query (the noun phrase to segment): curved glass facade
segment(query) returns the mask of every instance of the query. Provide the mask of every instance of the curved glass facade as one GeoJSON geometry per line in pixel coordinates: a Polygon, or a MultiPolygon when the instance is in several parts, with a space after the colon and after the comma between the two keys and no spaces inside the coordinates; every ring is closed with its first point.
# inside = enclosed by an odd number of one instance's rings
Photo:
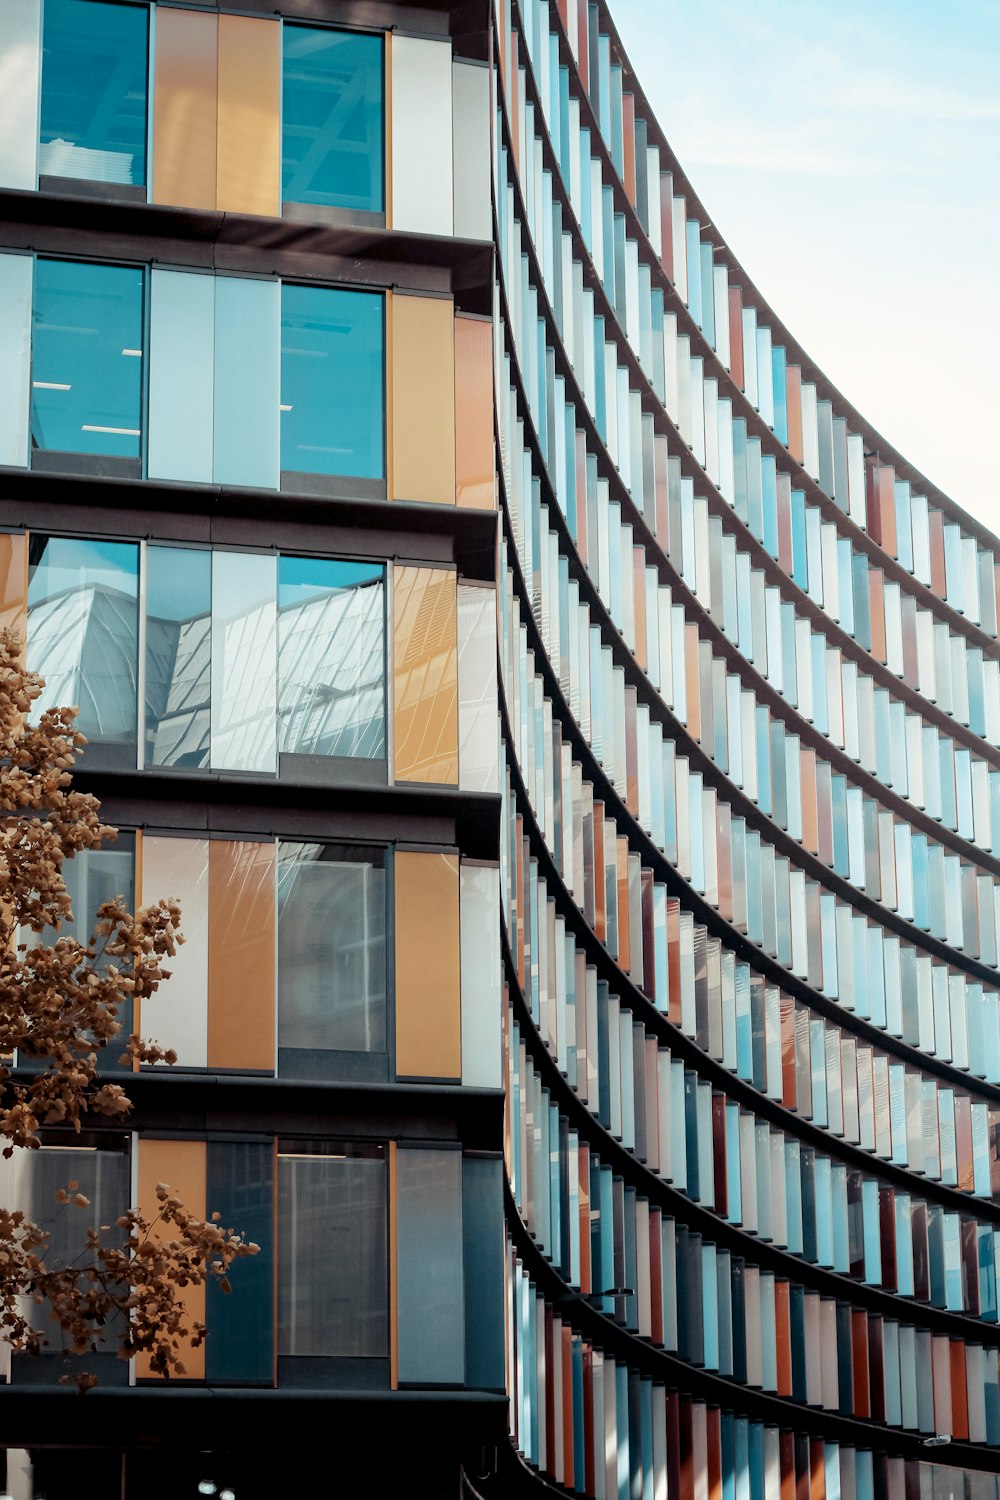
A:
{"type": "Polygon", "coordinates": [[[997,647],[998,543],[886,447],[792,341],[715,232],[651,115],[604,3],[497,0],[494,184],[497,254],[494,342],[502,529],[498,578],[504,792],[501,863],[505,980],[508,1362],[512,1437],[528,1472],[590,1497],[994,1495],[999,1429],[997,1276],[1000,1265],[1000,1016],[998,1006],[1000,660],[997,647]],[[948,1438],[949,1467],[935,1462],[934,1437],[948,1438]]]}

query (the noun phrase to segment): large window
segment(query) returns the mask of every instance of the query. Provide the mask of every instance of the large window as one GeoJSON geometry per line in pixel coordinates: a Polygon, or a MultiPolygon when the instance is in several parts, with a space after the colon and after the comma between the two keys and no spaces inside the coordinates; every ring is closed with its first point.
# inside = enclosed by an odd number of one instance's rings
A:
{"type": "Polygon", "coordinates": [[[101,455],[125,461],[121,471],[138,475],[142,421],[143,273],[139,268],[39,259],[35,269],[32,345],[31,442],[34,463],[45,452],[81,455],[101,455]]]}
{"type": "Polygon", "coordinates": [[[282,286],[281,317],[281,471],[382,481],[385,472],[384,459],[384,298],[379,294],[297,285],[282,286]]]}
{"type": "Polygon", "coordinates": [[[84,0],[45,0],[39,164],[41,177],[89,180],[115,186],[110,191],[146,183],[148,13],[145,7],[84,0]]]}
{"type": "Polygon", "coordinates": [[[278,1336],[279,1380],[291,1384],[325,1383],[332,1372],[328,1361],[351,1361],[352,1384],[380,1384],[381,1366],[366,1374],[361,1362],[388,1360],[387,1190],[385,1149],[382,1145],[278,1141],[278,1336]]]}
{"type": "Polygon", "coordinates": [[[356,1076],[386,1076],[386,883],[383,852],[372,848],[318,844],[280,843],[278,853],[277,890],[278,912],[278,1071],[285,1076],[343,1076],[353,1061],[356,1076]],[[368,1063],[381,1063],[380,1070],[364,1066],[368,1063]]]}
{"type": "Polygon", "coordinates": [[[374,762],[386,759],[384,573],[382,566],[325,559],[152,546],[147,551],[145,764],[163,767],[233,769],[275,774],[278,755],[299,757],[299,766],[335,758],[374,762]]]}
{"type": "MultiPolygon", "coordinates": [[[[14,1164],[14,1203],[51,1235],[43,1256],[50,1268],[87,1263],[87,1230],[102,1225],[114,1226],[129,1205],[129,1159],[124,1149],[97,1149],[97,1145],[61,1147],[44,1146],[35,1152],[16,1152],[14,1164]],[[57,1203],[56,1194],[73,1180],[89,1202],[89,1207],[57,1203]]],[[[49,1307],[24,1304],[33,1326],[50,1341],[50,1349],[40,1356],[16,1355],[12,1356],[12,1379],[15,1383],[46,1384],[59,1380],[63,1374],[82,1369],[98,1374],[101,1384],[127,1384],[128,1364],[118,1359],[113,1350],[123,1330],[116,1315],[101,1329],[94,1329],[95,1353],[75,1357],[63,1351],[59,1329],[49,1319],[49,1307]]],[[[115,1229],[106,1234],[105,1243],[114,1243],[115,1229]]]]}
{"type": "Polygon", "coordinates": [[[29,546],[27,666],[46,680],[35,712],[62,705],[79,706],[77,728],[89,738],[83,764],[135,766],[138,647],[138,614],[139,548],[134,544],[32,535],[29,546]]]}
{"type": "Polygon", "coordinates": [[[307,204],[363,213],[384,212],[384,134],[383,39],[379,36],[286,25],[283,34],[282,118],[282,199],[287,203],[307,204]]]}

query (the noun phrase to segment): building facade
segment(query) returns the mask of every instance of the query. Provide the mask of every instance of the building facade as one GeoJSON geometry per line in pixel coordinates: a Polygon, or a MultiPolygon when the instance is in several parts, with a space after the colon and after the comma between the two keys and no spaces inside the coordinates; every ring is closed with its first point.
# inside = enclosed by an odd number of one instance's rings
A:
{"type": "Polygon", "coordinates": [[[131,1130],[45,1141],[7,1186],[39,1218],[70,1174],[109,1218],[165,1180],[264,1246],[203,1309],[210,1336],[169,1387],[99,1351],[100,1388],[82,1402],[53,1386],[64,1356],[8,1357],[0,1404],[12,1496],[98,1495],[268,1494],[314,1477],[378,1495],[579,1493],[600,1500],[997,1500],[1000,1460],[999,543],[889,447],[801,351],[721,240],[659,129],[602,0],[246,0],[238,6],[118,0],[8,0],[0,12],[0,600],[52,702],[78,702],[89,744],[77,775],[123,832],[114,846],[69,868],[78,916],[109,894],[181,897],[187,939],[168,987],[133,1020],[180,1059],[130,1078],[131,1130]]]}

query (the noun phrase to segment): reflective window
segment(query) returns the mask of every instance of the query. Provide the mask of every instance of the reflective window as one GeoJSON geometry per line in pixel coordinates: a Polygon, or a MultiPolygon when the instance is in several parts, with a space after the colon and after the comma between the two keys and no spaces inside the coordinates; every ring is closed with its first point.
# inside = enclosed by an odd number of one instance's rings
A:
{"type": "Polygon", "coordinates": [[[147,7],[80,0],[45,0],[39,166],[41,175],[89,180],[112,184],[145,184],[146,167],[148,16],[147,7]]]}
{"type": "Polygon", "coordinates": [[[383,852],[377,849],[317,844],[280,843],[278,857],[278,1026],[279,1072],[323,1076],[326,1053],[384,1053],[386,1049],[386,883],[383,852]]]}
{"type": "Polygon", "coordinates": [[[384,571],[382,567],[322,559],[281,556],[278,574],[278,688],[279,750],[283,753],[377,759],[385,757],[385,676],[384,571]]]}
{"type": "Polygon", "coordinates": [[[86,765],[112,764],[135,766],[136,696],[138,657],[138,547],[133,544],[31,535],[29,549],[27,667],[45,678],[45,689],[36,706],[36,714],[52,706],[78,706],[77,727],[90,741],[84,755],[86,765]]]}
{"type": "Polygon", "coordinates": [[[140,455],[143,321],[143,272],[137,268],[39,259],[36,264],[32,336],[31,449],[138,459],[140,455]]]}
{"type": "MultiPolygon", "coordinates": [[[[69,1147],[43,1147],[35,1152],[15,1152],[13,1189],[14,1205],[50,1234],[44,1255],[51,1267],[87,1263],[87,1232],[92,1226],[113,1225],[127,1210],[129,1202],[129,1157],[122,1151],[69,1147]],[[55,1196],[73,1180],[89,1203],[84,1209],[73,1203],[59,1205],[55,1196]]],[[[113,1314],[103,1327],[94,1327],[93,1336],[96,1351],[76,1357],[63,1350],[60,1331],[50,1318],[48,1305],[33,1306],[30,1302],[24,1304],[31,1325],[50,1343],[41,1355],[13,1355],[11,1377],[14,1383],[42,1384],[57,1381],[64,1375],[82,1369],[98,1373],[101,1384],[127,1384],[128,1366],[112,1352],[123,1332],[121,1315],[113,1314]]],[[[115,1244],[115,1232],[112,1228],[104,1237],[105,1243],[115,1244]]]]}
{"type": "Polygon", "coordinates": [[[386,1171],[383,1146],[280,1142],[278,1160],[278,1356],[295,1357],[385,1358],[388,1353],[386,1171]]]}
{"type": "Polygon", "coordinates": [[[283,35],[282,122],[282,200],[311,204],[380,213],[384,207],[384,138],[383,37],[300,26],[285,26],[283,35]]]}
{"type": "Polygon", "coordinates": [[[208,550],[150,547],[147,554],[146,594],[145,761],[146,765],[203,768],[209,764],[211,677],[211,555],[208,550]]]}
{"type": "Polygon", "coordinates": [[[289,472],[381,479],[384,475],[384,298],[377,294],[287,284],[282,288],[281,355],[281,470],[289,472]]]}

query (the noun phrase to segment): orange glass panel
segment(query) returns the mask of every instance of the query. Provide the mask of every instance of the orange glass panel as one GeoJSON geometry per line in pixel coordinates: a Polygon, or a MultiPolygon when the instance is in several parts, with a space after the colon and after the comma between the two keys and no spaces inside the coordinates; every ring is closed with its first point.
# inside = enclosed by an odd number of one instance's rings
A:
{"type": "Polygon", "coordinates": [[[633,95],[626,92],[623,96],[623,149],[624,165],[623,182],[630,201],[634,206],[636,200],[636,163],[635,140],[635,104],[633,95]]]}
{"type": "MultiPolygon", "coordinates": [[[[160,1212],[155,1190],[159,1183],[165,1183],[179,1196],[190,1213],[203,1217],[208,1211],[206,1202],[207,1180],[205,1141],[159,1140],[141,1137],[138,1143],[138,1206],[147,1219],[155,1220],[160,1212]]],[[[182,1295],[186,1316],[191,1321],[205,1321],[206,1288],[203,1284],[184,1287],[182,1295]]],[[[189,1343],[182,1353],[186,1379],[205,1379],[205,1347],[192,1348],[189,1343]]],[[[149,1356],[140,1354],[137,1358],[136,1371],[139,1378],[157,1378],[150,1367],[149,1356]]],[[[156,1225],[150,1233],[153,1241],[160,1241],[174,1233],[172,1227],[156,1225]]]]}
{"type": "Polygon", "coordinates": [[[461,1078],[461,1011],[459,955],[459,865],[457,855],[422,851],[397,851],[394,862],[395,918],[395,1018],[397,1077],[415,1077],[457,1081],[461,1078]]]}
{"type": "Polygon", "coordinates": [[[886,661],[885,615],[884,606],[884,576],[881,569],[868,566],[871,642],[871,651],[876,660],[883,663],[886,661]]]}
{"type": "Polygon", "coordinates": [[[788,448],[792,455],[799,463],[803,463],[802,421],[801,412],[801,369],[794,364],[786,367],[786,398],[788,433],[788,448]]]}
{"type": "Polygon", "coordinates": [[[742,323],[742,296],[740,288],[731,286],[729,290],[730,356],[730,370],[733,378],[740,387],[744,387],[743,328],[742,323]]]}
{"type": "Polygon", "coordinates": [[[968,1417],[967,1375],[964,1343],[959,1340],[951,1340],[949,1349],[951,1393],[952,1401],[952,1424],[950,1430],[955,1438],[967,1440],[969,1436],[968,1417]]]}
{"type": "Polygon", "coordinates": [[[879,501],[882,545],[894,558],[897,554],[896,520],[895,507],[895,470],[889,466],[881,466],[879,470],[879,501]]]}
{"type": "Polygon", "coordinates": [[[273,1071],[275,1063],[275,905],[276,899],[275,846],[271,843],[212,840],[209,847],[209,938],[208,961],[209,976],[207,1066],[214,1068],[273,1071]]]}
{"type": "Polygon", "coordinates": [[[675,899],[668,899],[667,911],[668,965],[669,987],[668,1011],[669,1019],[675,1024],[680,1024],[681,1014],[680,947],[680,902],[675,899]]]}
{"type": "Polygon", "coordinates": [[[786,1108],[795,1109],[796,1105],[795,1033],[794,1022],[794,1000],[781,992],[779,1002],[782,1079],[782,1102],[786,1108]]]}
{"type": "Polygon", "coordinates": [[[643,548],[636,546],[633,550],[633,583],[635,614],[636,645],[635,656],[640,666],[645,670],[647,663],[646,638],[645,554],[643,548]]]}
{"type": "Polygon", "coordinates": [[[931,563],[931,588],[942,600],[947,596],[942,513],[936,509],[931,509],[928,516],[931,563]]]}
{"type": "Polygon", "coordinates": [[[396,780],[455,785],[458,780],[457,644],[457,580],[454,571],[397,565],[394,569],[393,614],[393,640],[394,768],[396,780]]]}
{"type": "Polygon", "coordinates": [[[16,630],[22,645],[26,639],[27,607],[28,538],[26,533],[18,534],[0,534],[0,627],[16,630]]]}
{"type": "Polygon", "coordinates": [[[788,1282],[775,1279],[775,1319],[776,1341],[777,1395],[789,1397],[792,1395],[792,1377],[790,1327],[790,1302],[788,1282]]]}
{"type": "Polygon", "coordinates": [[[672,176],[668,173],[660,173],[661,262],[668,278],[672,283],[674,279],[672,209],[672,176]]]}
{"type": "Polygon", "coordinates": [[[455,352],[455,408],[456,498],[460,506],[488,510],[494,509],[494,481],[492,332],[490,320],[456,315],[454,322],[455,352]]]}
{"type": "Polygon", "coordinates": [[[706,1413],[706,1438],[708,1493],[707,1500],[722,1500],[723,1491],[721,1443],[721,1413],[718,1407],[708,1407],[706,1413]]]}
{"type": "Polygon", "coordinates": [[[218,78],[217,208],[222,211],[278,217],[280,209],[281,25],[278,21],[222,14],[219,19],[218,78]]]}
{"type": "Polygon", "coordinates": [[[394,294],[388,302],[391,346],[391,397],[392,487],[390,498],[454,505],[456,490],[455,459],[455,338],[453,305],[451,299],[394,294]]]}
{"type": "Polygon", "coordinates": [[[216,206],[218,111],[218,17],[204,12],[172,9],[161,4],[157,6],[155,59],[153,151],[153,202],[214,210],[216,206]]]}

